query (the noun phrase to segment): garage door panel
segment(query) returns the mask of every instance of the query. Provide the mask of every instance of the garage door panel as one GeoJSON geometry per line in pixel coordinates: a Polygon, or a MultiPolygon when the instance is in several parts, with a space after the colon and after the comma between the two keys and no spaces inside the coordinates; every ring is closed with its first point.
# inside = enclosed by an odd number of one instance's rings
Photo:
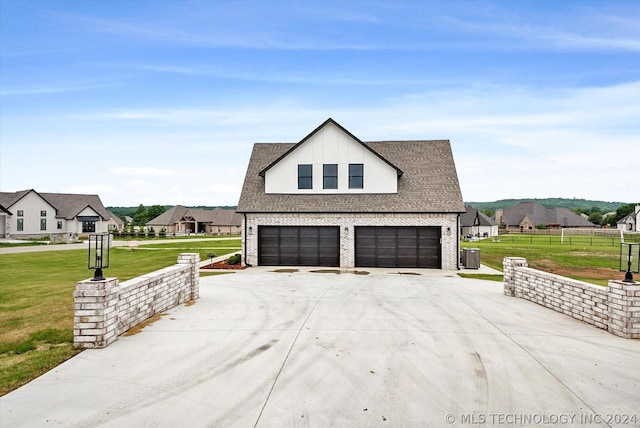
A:
{"type": "Polygon", "coordinates": [[[339,266],[339,227],[295,226],[259,226],[259,238],[259,265],[269,265],[273,266],[282,265],[307,266],[339,266]]]}
{"type": "Polygon", "coordinates": [[[356,266],[367,267],[392,267],[413,268],[417,267],[432,268],[440,268],[440,255],[441,251],[439,227],[399,227],[385,226],[375,227],[367,226],[365,227],[356,227],[356,266]]]}

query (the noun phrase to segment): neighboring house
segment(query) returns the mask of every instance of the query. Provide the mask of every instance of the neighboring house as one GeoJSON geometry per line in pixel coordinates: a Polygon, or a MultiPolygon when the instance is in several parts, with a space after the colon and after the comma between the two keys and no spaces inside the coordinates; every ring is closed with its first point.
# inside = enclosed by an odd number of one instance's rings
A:
{"type": "Polygon", "coordinates": [[[124,228],[124,221],[121,219],[116,215],[110,211],[108,211],[108,212],[110,216],[109,220],[107,222],[109,232],[110,231],[122,231],[124,228]]]}
{"type": "Polygon", "coordinates": [[[498,236],[498,224],[491,218],[485,215],[485,214],[471,206],[465,206],[466,212],[460,216],[460,235],[466,237],[474,237],[485,238],[498,236]]]}
{"type": "Polygon", "coordinates": [[[640,231],[639,229],[640,225],[640,205],[636,205],[633,212],[623,218],[617,222],[617,229],[625,231],[632,231],[636,232],[640,231]]]}
{"type": "Polygon", "coordinates": [[[107,223],[111,216],[105,208],[98,195],[48,193],[40,193],[31,189],[15,192],[0,192],[1,221],[0,226],[0,236],[7,238],[21,239],[49,237],[53,241],[62,241],[74,239],[78,234],[108,232],[108,227],[107,223]]]}
{"type": "Polygon", "coordinates": [[[391,141],[363,142],[332,119],[328,119],[298,143],[256,143],[253,148],[237,210],[243,217],[242,239],[244,262],[249,265],[287,265],[353,267],[418,267],[453,270],[459,268],[458,246],[459,215],[465,212],[449,140],[391,141]]]}
{"type": "Polygon", "coordinates": [[[595,225],[577,214],[566,208],[558,207],[545,207],[535,202],[522,202],[514,206],[500,210],[496,210],[494,220],[501,226],[513,231],[526,231],[535,229],[541,226],[547,228],[594,228],[595,225]]]}
{"type": "Polygon", "coordinates": [[[146,223],[147,229],[152,226],[156,232],[160,232],[163,228],[167,234],[178,234],[201,233],[220,235],[240,234],[241,228],[241,216],[234,211],[220,208],[209,209],[195,208],[187,208],[181,205],[178,205],[166,211],[159,216],[146,223]]]}

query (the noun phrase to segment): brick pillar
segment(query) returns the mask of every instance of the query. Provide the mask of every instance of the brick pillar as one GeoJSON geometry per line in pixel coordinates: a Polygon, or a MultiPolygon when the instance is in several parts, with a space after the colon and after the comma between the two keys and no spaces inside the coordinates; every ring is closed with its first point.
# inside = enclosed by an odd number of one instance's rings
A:
{"type": "Polygon", "coordinates": [[[117,310],[119,288],[119,278],[108,278],[102,281],[83,280],[77,283],[76,289],[73,293],[74,299],[74,347],[83,349],[90,348],[104,348],[117,339],[117,325],[118,321],[117,310]]]}
{"type": "Polygon", "coordinates": [[[528,267],[526,258],[516,257],[505,257],[503,260],[504,289],[504,294],[508,296],[515,296],[515,277],[516,269],[520,267],[528,267]]]}
{"type": "Polygon", "coordinates": [[[178,257],[177,264],[189,264],[191,267],[191,272],[189,281],[190,283],[190,296],[188,300],[194,300],[199,298],[199,267],[200,257],[199,253],[181,253],[178,257]]]}
{"type": "Polygon", "coordinates": [[[610,280],[608,283],[608,331],[618,336],[631,339],[640,339],[640,282],[628,283],[617,280],[610,280]]]}

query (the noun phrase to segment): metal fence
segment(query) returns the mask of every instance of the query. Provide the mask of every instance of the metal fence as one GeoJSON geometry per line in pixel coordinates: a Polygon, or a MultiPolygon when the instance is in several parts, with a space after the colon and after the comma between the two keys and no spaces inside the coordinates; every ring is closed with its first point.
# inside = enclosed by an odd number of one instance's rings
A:
{"type": "Polygon", "coordinates": [[[516,234],[502,235],[492,238],[493,242],[509,243],[516,244],[527,244],[572,245],[597,246],[610,246],[615,247],[619,246],[621,242],[625,242],[640,243],[640,235],[636,234],[630,234],[624,233],[624,241],[621,241],[621,236],[585,235],[564,235],[554,234],[516,234]]]}

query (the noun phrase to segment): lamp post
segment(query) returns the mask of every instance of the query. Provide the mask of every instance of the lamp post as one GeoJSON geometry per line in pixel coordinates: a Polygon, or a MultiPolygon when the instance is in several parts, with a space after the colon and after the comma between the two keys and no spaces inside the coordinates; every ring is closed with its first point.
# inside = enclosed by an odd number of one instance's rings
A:
{"type": "Polygon", "coordinates": [[[623,282],[634,283],[633,274],[640,272],[640,243],[620,243],[620,263],[619,270],[622,272],[626,272],[623,282]]]}
{"type": "Polygon", "coordinates": [[[88,264],[88,269],[95,269],[93,281],[103,281],[104,279],[102,269],[109,267],[109,262],[110,238],[109,233],[102,233],[98,234],[93,234],[89,235],[88,264]]]}

